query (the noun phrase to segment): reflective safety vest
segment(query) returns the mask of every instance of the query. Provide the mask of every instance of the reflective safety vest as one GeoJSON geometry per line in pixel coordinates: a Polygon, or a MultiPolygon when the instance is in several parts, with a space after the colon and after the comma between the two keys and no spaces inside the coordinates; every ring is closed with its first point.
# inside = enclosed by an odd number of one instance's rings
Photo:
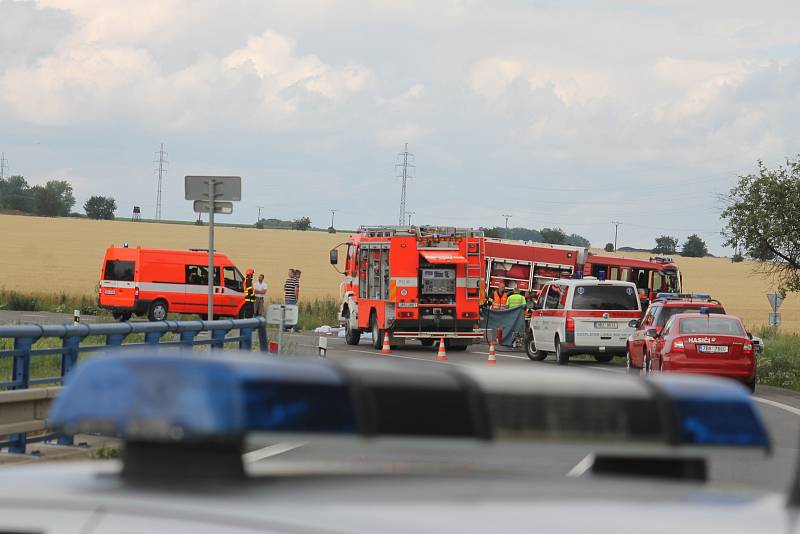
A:
{"type": "Polygon", "coordinates": [[[524,297],[520,294],[513,294],[507,297],[507,306],[510,308],[526,305],[526,301],[524,297]]]}
{"type": "Polygon", "coordinates": [[[492,293],[492,309],[498,309],[506,307],[507,300],[509,295],[496,289],[492,293]]]}
{"type": "Polygon", "coordinates": [[[249,276],[244,279],[243,287],[245,295],[245,302],[255,302],[255,294],[254,290],[252,277],[249,276]]]}

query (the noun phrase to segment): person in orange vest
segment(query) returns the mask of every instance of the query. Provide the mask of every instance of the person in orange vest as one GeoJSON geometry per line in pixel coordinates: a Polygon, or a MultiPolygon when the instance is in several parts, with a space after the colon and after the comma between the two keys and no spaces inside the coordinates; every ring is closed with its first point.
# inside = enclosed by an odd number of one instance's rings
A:
{"type": "Polygon", "coordinates": [[[501,281],[496,289],[493,290],[490,295],[491,309],[505,309],[507,301],[508,296],[505,290],[505,284],[501,281]]]}
{"type": "Polygon", "coordinates": [[[245,274],[246,276],[243,285],[243,289],[245,296],[245,300],[243,310],[243,318],[251,318],[253,317],[255,302],[255,292],[253,284],[253,279],[254,269],[251,267],[246,270],[245,274]]]}

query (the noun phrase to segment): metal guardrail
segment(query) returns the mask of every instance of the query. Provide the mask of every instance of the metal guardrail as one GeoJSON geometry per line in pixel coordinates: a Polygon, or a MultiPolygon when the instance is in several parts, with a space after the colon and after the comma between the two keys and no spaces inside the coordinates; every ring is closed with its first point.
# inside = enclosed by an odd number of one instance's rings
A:
{"type": "MultiPolygon", "coordinates": [[[[0,364],[11,358],[10,381],[0,375],[0,448],[8,448],[9,452],[24,453],[28,442],[55,438],[52,434],[29,438],[26,433],[46,430],[46,415],[50,404],[60,387],[31,387],[47,385],[54,386],[63,384],[64,379],[77,364],[81,353],[115,350],[127,350],[146,347],[153,351],[169,345],[188,352],[200,345],[209,345],[212,350],[223,349],[226,343],[238,343],[240,350],[253,350],[253,333],[258,334],[258,347],[263,353],[268,350],[266,320],[262,317],[247,319],[204,321],[175,321],[56,325],[22,325],[0,326],[0,339],[13,339],[13,348],[0,350],[0,364]],[[31,378],[31,362],[45,356],[60,356],[58,376],[31,378]],[[61,340],[60,347],[34,348],[35,343],[48,338],[61,340]],[[88,336],[105,336],[105,343],[101,345],[81,345],[88,336]],[[123,343],[131,334],[144,334],[144,343],[123,343]],[[162,337],[168,333],[179,334],[179,340],[162,341],[162,337]],[[198,338],[198,334],[209,332],[209,338],[198,338]],[[238,330],[238,336],[227,336],[232,330],[238,330]]],[[[62,436],[58,438],[58,444],[73,445],[72,436],[62,436]]]]}

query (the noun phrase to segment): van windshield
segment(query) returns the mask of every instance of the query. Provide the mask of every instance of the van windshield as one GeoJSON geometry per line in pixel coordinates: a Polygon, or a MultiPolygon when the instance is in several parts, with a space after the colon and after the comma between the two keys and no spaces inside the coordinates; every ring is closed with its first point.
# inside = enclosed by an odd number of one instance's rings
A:
{"type": "Polygon", "coordinates": [[[134,281],[134,272],[135,262],[131,261],[113,260],[107,260],[106,262],[103,279],[113,281],[134,281]]]}
{"type": "Polygon", "coordinates": [[[605,285],[588,285],[577,287],[573,298],[572,310],[638,310],[638,302],[635,290],[629,286],[605,285]]]}

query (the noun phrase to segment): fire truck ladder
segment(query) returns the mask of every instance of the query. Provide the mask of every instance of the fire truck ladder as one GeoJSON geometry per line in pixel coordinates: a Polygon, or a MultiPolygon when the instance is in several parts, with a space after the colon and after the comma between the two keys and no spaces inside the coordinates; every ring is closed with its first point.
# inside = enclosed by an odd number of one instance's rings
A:
{"type": "Polygon", "coordinates": [[[483,258],[483,240],[476,240],[473,242],[468,242],[466,248],[467,263],[466,268],[466,284],[467,282],[466,300],[471,301],[480,300],[480,283],[482,275],[482,271],[481,258],[483,258]]]}

